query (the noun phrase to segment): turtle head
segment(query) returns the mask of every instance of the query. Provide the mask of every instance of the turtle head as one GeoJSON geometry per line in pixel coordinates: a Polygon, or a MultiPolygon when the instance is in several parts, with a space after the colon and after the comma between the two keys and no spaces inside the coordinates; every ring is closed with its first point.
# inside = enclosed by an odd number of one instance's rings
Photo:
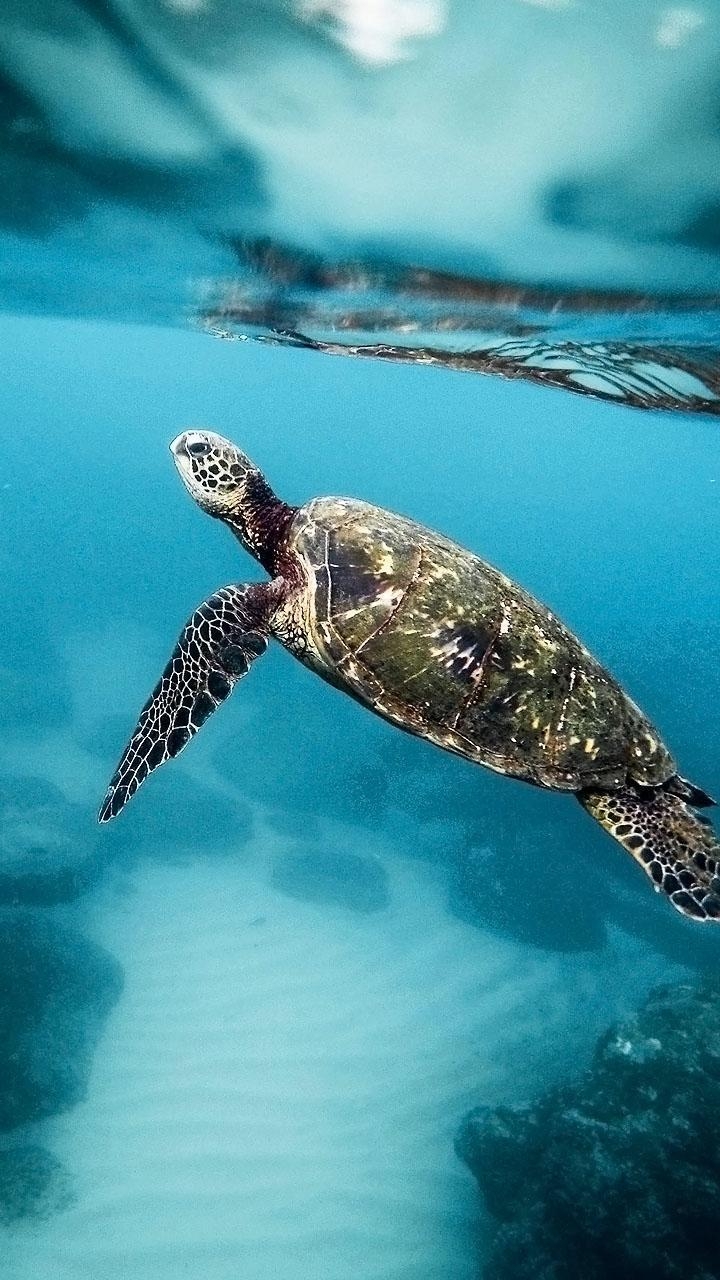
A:
{"type": "Polygon", "coordinates": [[[183,432],[172,441],[170,447],[177,469],[187,490],[203,511],[225,523],[253,555],[263,563],[272,558],[275,517],[278,508],[287,509],[274,495],[258,467],[232,442],[208,430],[194,429],[183,432]]]}
{"type": "Polygon", "coordinates": [[[173,440],[170,446],[179,474],[190,495],[206,513],[220,519],[230,519],[241,510],[249,478],[261,477],[260,471],[243,452],[231,442],[219,435],[206,430],[190,430],[182,433],[173,440]]]}

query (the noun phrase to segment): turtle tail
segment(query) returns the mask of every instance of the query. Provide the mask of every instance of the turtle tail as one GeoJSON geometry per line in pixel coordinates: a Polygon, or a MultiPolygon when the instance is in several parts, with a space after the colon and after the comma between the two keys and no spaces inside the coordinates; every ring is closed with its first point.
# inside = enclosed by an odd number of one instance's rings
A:
{"type": "Polygon", "coordinates": [[[652,880],[657,891],[664,892],[678,911],[697,920],[720,919],[720,842],[708,820],[693,811],[694,807],[702,807],[715,803],[702,791],[676,775],[658,789],[629,785],[614,791],[588,790],[577,792],[577,798],[590,815],[631,854],[652,880]]]}

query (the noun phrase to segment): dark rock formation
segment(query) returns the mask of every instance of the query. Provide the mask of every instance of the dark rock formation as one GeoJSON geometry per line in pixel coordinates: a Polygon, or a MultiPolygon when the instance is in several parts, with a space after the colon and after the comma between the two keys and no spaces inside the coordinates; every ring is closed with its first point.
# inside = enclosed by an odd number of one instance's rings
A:
{"type": "Polygon", "coordinates": [[[94,883],[102,864],[93,815],[80,806],[69,803],[51,784],[36,779],[20,777],[0,781],[0,905],[51,905],[74,900],[94,883]]]}
{"type": "Polygon", "coordinates": [[[708,985],[663,987],[652,994],[636,1015],[606,1033],[598,1043],[592,1065],[578,1083],[551,1091],[534,1106],[476,1109],[464,1120],[455,1148],[477,1179],[489,1211],[500,1223],[483,1280],[653,1280],[717,1280],[720,1209],[720,1154],[717,1141],[720,1112],[720,986],[708,985]]]}
{"type": "Polygon", "coordinates": [[[44,1219],[71,1206],[76,1198],[67,1171],[60,1161],[44,1148],[36,1145],[25,1145],[0,1150],[0,1226],[7,1227],[28,1219],[44,1219]]]}
{"type": "Polygon", "coordinates": [[[122,972],[119,963],[99,946],[75,931],[56,925],[45,916],[7,910],[0,913],[0,1132],[68,1109],[84,1098],[94,1049],[106,1018],[122,989],[122,972]]]}
{"type": "Polygon", "coordinates": [[[389,900],[386,871],[379,861],[371,857],[364,857],[351,853],[326,853],[319,851],[300,855],[290,854],[277,859],[273,869],[272,882],[275,888],[292,897],[325,905],[338,905],[357,912],[368,913],[384,908],[389,900]]]}

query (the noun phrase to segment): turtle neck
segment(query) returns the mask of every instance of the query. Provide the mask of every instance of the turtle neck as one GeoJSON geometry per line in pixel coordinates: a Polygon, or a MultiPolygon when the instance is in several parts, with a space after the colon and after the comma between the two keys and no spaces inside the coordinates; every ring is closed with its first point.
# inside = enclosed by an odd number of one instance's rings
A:
{"type": "Polygon", "coordinates": [[[257,470],[248,475],[244,488],[242,506],[236,513],[221,517],[249,553],[272,575],[276,574],[278,558],[286,531],[298,508],[284,502],[276,496],[262,474],[257,470]]]}

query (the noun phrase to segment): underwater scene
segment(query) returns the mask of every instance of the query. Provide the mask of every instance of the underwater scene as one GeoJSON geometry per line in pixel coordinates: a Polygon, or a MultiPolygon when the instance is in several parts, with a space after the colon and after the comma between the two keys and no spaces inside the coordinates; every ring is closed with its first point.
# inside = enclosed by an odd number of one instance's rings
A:
{"type": "Polygon", "coordinates": [[[720,457],[720,8],[712,2],[563,0],[6,0],[0,15],[0,584],[0,1278],[22,1280],[720,1280],[720,828],[711,799],[720,796],[720,457]]]}

